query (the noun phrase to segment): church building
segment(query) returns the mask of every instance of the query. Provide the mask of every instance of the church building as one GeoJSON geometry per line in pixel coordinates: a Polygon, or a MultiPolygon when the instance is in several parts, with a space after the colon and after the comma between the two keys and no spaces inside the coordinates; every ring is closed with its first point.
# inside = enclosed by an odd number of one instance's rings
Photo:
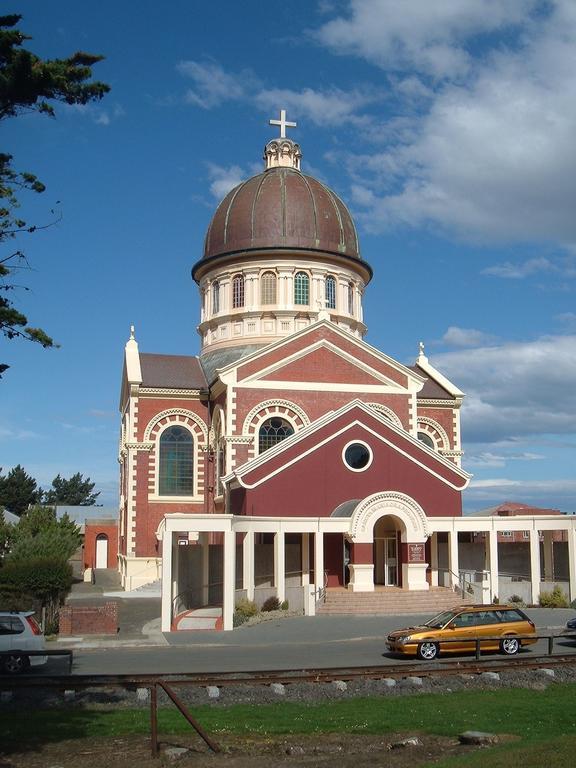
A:
{"type": "MultiPolygon", "coordinates": [[[[461,467],[460,409],[465,395],[429,363],[422,345],[413,366],[404,365],[364,341],[363,297],[373,277],[372,267],[363,259],[354,222],[344,202],[324,184],[300,170],[301,147],[287,136],[285,111],[276,122],[281,134],[265,146],[263,172],[236,186],[219,204],[208,227],[203,253],[191,269],[201,297],[199,356],[141,353],[133,330],[126,345],[121,394],[119,565],[124,588],[130,590],[162,576],[162,630],[186,628],[186,617],[206,618],[208,625],[232,630],[234,607],[240,597],[262,604],[270,596],[312,616],[330,591],[362,600],[362,593],[393,592],[428,594],[458,582],[458,533],[462,519],[462,493],[471,478],[461,467]]],[[[487,563],[497,572],[488,576],[487,592],[498,595],[497,540],[493,520],[485,519],[487,563]]],[[[572,567],[576,587],[576,540],[571,530],[572,567]]]]}

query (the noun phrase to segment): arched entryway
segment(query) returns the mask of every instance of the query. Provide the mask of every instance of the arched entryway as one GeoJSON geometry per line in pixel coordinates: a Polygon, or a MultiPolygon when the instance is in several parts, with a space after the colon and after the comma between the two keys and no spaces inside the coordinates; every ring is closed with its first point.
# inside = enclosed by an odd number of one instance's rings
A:
{"type": "Polygon", "coordinates": [[[108,536],[102,533],[97,535],[96,539],[95,558],[95,568],[99,569],[102,568],[108,568],[108,536]]]}
{"type": "Polygon", "coordinates": [[[393,516],[387,515],[380,518],[374,525],[373,548],[374,574],[374,585],[399,586],[401,582],[400,573],[400,542],[402,527],[401,521],[393,516]]]}
{"type": "Polygon", "coordinates": [[[407,495],[400,492],[389,491],[371,495],[357,504],[351,516],[348,538],[351,544],[352,561],[349,565],[350,573],[350,585],[353,591],[374,591],[375,585],[398,586],[409,590],[427,589],[425,543],[429,535],[426,515],[418,503],[407,495]]]}

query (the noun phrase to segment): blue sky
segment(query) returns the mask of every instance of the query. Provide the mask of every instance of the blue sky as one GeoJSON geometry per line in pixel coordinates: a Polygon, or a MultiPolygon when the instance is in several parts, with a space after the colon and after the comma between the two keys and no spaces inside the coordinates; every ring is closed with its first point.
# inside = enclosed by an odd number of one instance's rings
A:
{"type": "Polygon", "coordinates": [[[2,150],[13,154],[15,167],[36,173],[48,187],[44,195],[22,198],[22,215],[38,225],[52,221],[51,208],[63,217],[54,225],[19,242],[33,269],[20,277],[29,290],[16,295],[19,306],[62,345],[52,351],[22,342],[0,340],[2,361],[11,364],[0,385],[0,464],[5,472],[19,462],[46,488],[57,473],[67,477],[78,471],[95,481],[106,506],[117,502],[118,403],[123,349],[133,322],[141,351],[197,354],[198,295],[189,270],[201,254],[204,233],[217,202],[232,185],[261,170],[262,146],[277,132],[267,124],[283,107],[299,126],[289,134],[302,145],[304,171],[323,179],[348,203],[359,229],[363,257],[374,267],[374,278],[365,295],[366,340],[402,362],[413,363],[422,339],[429,359],[467,393],[462,422],[466,469],[475,475],[464,499],[467,512],[510,499],[576,511],[576,4],[571,0],[349,0],[338,2],[303,0],[266,6],[259,2],[159,2],[40,3],[22,0],[9,10],[25,15],[20,27],[33,38],[28,47],[43,57],[62,57],[81,49],[107,57],[94,70],[113,90],[101,103],[83,108],[59,106],[56,120],[30,115],[2,123],[2,150]]]}

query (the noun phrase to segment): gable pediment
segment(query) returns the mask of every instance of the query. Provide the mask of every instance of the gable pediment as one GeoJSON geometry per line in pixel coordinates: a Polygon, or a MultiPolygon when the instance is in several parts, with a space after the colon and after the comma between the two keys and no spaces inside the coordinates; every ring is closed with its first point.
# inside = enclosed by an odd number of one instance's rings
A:
{"type": "Polygon", "coordinates": [[[396,393],[419,390],[425,379],[398,362],[329,322],[321,321],[305,330],[274,344],[223,370],[220,375],[229,382],[259,387],[296,382],[309,388],[322,384],[353,391],[355,387],[384,389],[396,393]]]}
{"type": "Polygon", "coordinates": [[[395,381],[379,366],[380,370],[370,365],[368,361],[360,360],[325,338],[307,347],[295,351],[291,355],[262,362],[269,363],[242,380],[247,384],[266,386],[275,383],[283,385],[298,384],[313,387],[320,384],[349,386],[354,389],[376,387],[380,390],[384,388],[396,392],[403,392],[405,388],[395,381]]]}
{"type": "Polygon", "coordinates": [[[309,458],[326,451],[330,445],[338,446],[344,441],[361,439],[371,446],[371,450],[380,455],[382,462],[389,463],[385,455],[393,455],[413,468],[435,478],[455,490],[463,490],[468,483],[470,476],[454,464],[430,449],[404,430],[398,427],[363,403],[355,400],[337,411],[329,413],[299,432],[237,469],[226,478],[227,482],[234,479],[245,488],[255,488],[276,476],[306,462],[309,458]]]}

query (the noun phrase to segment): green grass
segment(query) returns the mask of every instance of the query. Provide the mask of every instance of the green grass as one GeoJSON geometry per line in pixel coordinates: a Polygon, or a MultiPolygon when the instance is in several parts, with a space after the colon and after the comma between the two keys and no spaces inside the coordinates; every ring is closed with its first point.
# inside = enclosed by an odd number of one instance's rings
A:
{"type": "MultiPolygon", "coordinates": [[[[268,736],[288,734],[349,733],[378,734],[416,732],[454,736],[465,730],[478,730],[518,736],[518,740],[495,748],[469,754],[466,758],[466,767],[498,768],[556,766],[573,766],[576,749],[576,684],[555,684],[542,691],[511,689],[484,692],[472,691],[454,693],[358,699],[307,705],[286,702],[272,705],[240,705],[228,707],[195,707],[192,712],[202,726],[217,737],[218,733],[268,736]]],[[[20,712],[2,712],[0,719],[0,750],[7,752],[27,744],[31,747],[48,742],[87,737],[109,737],[149,733],[149,713],[148,709],[130,710],[74,709],[28,711],[25,719],[20,712]]],[[[190,732],[190,727],[173,707],[159,710],[159,732],[164,735],[190,732]]],[[[447,761],[442,766],[457,766],[459,762],[447,761]]]]}

